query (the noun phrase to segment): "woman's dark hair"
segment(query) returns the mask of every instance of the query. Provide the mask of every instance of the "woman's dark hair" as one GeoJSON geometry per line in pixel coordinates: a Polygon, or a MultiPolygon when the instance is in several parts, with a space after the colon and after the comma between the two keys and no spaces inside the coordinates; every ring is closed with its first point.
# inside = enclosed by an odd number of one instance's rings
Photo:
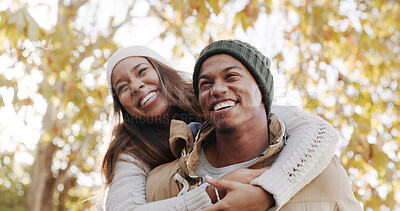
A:
{"type": "MultiPolygon", "coordinates": [[[[113,117],[118,122],[113,129],[112,140],[107,150],[102,162],[101,169],[102,173],[105,177],[105,181],[106,185],[110,185],[114,176],[116,162],[120,154],[124,153],[129,154],[143,161],[153,168],[164,163],[170,162],[175,159],[169,147],[169,131],[155,126],[148,122],[138,120],[130,115],[124,108],[120,102],[113,88],[114,113],[113,117]]],[[[162,93],[166,95],[169,105],[169,110],[173,113],[160,117],[162,121],[169,121],[172,119],[177,119],[185,121],[187,123],[194,121],[199,121],[203,120],[201,113],[200,107],[194,94],[192,86],[190,82],[186,81],[179,75],[177,71],[151,58],[145,57],[159,75],[162,93]]]]}

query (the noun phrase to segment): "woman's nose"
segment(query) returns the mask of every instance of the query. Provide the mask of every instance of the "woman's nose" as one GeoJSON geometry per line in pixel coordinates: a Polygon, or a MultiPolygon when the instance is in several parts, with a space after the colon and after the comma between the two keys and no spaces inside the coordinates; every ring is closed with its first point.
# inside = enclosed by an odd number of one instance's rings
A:
{"type": "Polygon", "coordinates": [[[140,80],[133,80],[132,83],[131,88],[132,86],[132,94],[135,95],[139,93],[145,86],[145,84],[140,80]]]}

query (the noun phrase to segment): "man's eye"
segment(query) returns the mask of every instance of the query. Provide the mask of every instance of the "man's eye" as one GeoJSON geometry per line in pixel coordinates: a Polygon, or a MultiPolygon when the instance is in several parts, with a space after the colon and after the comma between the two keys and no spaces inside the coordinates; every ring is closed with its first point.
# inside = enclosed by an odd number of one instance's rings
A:
{"type": "Polygon", "coordinates": [[[205,81],[201,82],[199,87],[202,88],[203,88],[211,83],[207,82],[209,81],[205,81]]]}
{"type": "Polygon", "coordinates": [[[227,74],[225,78],[227,79],[231,78],[235,78],[240,75],[237,74],[231,73],[230,73],[228,74],[227,74]]]}

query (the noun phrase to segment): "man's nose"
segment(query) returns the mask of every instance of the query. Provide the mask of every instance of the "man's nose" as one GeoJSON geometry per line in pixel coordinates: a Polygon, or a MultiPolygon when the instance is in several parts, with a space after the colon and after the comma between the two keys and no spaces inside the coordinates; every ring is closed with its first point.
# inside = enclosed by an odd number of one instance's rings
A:
{"type": "Polygon", "coordinates": [[[219,96],[227,92],[227,87],[225,83],[221,82],[215,82],[212,88],[211,93],[212,96],[219,96]]]}

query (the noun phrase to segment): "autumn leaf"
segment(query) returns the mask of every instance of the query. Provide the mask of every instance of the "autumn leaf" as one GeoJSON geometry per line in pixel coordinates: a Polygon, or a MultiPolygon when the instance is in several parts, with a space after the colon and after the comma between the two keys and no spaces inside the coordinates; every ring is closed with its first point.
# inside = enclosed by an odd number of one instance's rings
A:
{"type": "Polygon", "coordinates": [[[221,9],[220,8],[219,4],[219,0],[207,0],[207,1],[213,10],[216,15],[217,15],[219,14],[221,9]]]}

